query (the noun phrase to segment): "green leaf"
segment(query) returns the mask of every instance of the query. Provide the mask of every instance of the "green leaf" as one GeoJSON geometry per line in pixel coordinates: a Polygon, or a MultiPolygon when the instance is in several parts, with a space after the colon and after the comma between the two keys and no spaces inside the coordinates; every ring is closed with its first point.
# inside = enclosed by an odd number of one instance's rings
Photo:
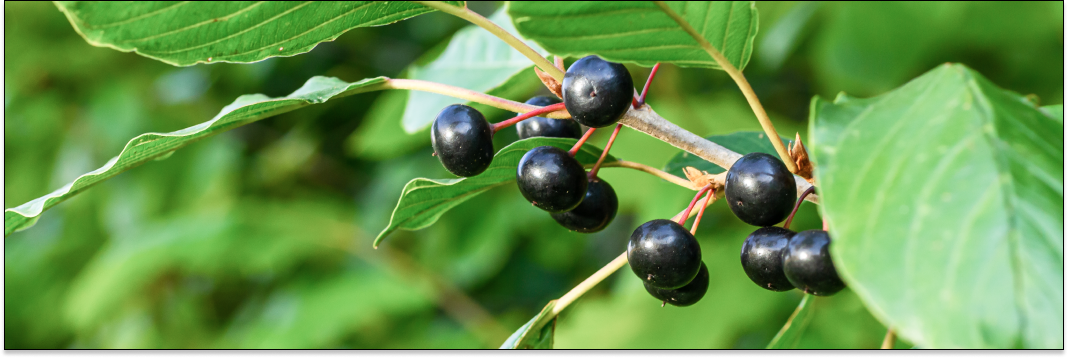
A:
{"type": "MultiPolygon", "coordinates": [[[[436,179],[416,178],[408,182],[402,191],[400,198],[388,224],[375,239],[373,246],[377,247],[384,238],[397,229],[418,230],[435,223],[445,212],[477,195],[495,187],[514,181],[519,160],[531,149],[541,146],[552,146],[566,150],[570,150],[578,140],[571,138],[559,138],[533,137],[512,143],[496,153],[490,166],[482,173],[474,177],[447,179],[436,179]]],[[[576,154],[575,158],[582,164],[592,164],[597,161],[602,150],[586,143],[576,154]]],[[[609,154],[605,161],[611,162],[617,160],[609,154]]]]}
{"type": "Polygon", "coordinates": [[[832,103],[815,97],[812,104],[811,141],[824,217],[829,223],[834,242],[830,248],[838,272],[878,318],[910,341],[927,348],[1063,348],[1063,128],[1022,96],[1001,89],[965,66],[946,64],[889,93],[869,99],[856,99],[841,95],[832,103]]]}
{"type": "Polygon", "coordinates": [[[1041,107],[1040,110],[1048,116],[1054,119],[1063,126],[1063,104],[1059,105],[1053,105],[1041,107]]]}
{"type": "MultiPolygon", "coordinates": [[[[725,135],[714,135],[705,138],[742,155],[754,152],[766,153],[777,156],[777,153],[763,131],[740,131],[725,135]]],[[[684,151],[673,156],[664,167],[664,171],[680,177],[686,177],[682,169],[689,166],[714,174],[722,173],[726,169],[684,151]]],[[[790,143],[790,138],[782,137],[783,143],[790,143]]]]}
{"type": "Polygon", "coordinates": [[[814,315],[815,308],[812,302],[815,298],[810,295],[805,295],[798,306],[781,329],[767,346],[766,349],[796,349],[802,334],[805,330],[814,315]]]}
{"type": "Polygon", "coordinates": [[[546,305],[541,312],[521,327],[508,338],[499,349],[552,349],[557,316],[549,316],[557,301],[553,300],[546,305]]]}
{"type": "MultiPolygon", "coordinates": [[[[553,54],[574,57],[596,54],[609,61],[627,62],[649,67],[658,62],[669,63],[684,67],[720,68],[705,50],[674,21],[652,2],[608,2],[575,1],[571,2],[510,2],[509,12],[519,32],[525,37],[533,40],[553,54]]],[[[741,71],[749,61],[758,27],[758,15],[753,2],[736,1],[726,2],[692,2],[672,1],[667,4],[680,15],[741,71]]]]}
{"type": "Polygon", "coordinates": [[[225,107],[212,119],[194,126],[168,133],[146,133],[131,139],[118,155],[96,170],[80,176],[70,183],[53,192],[14,208],[4,209],[5,236],[33,225],[42,212],[94,185],[141,164],[167,156],[172,152],[195,141],[259,120],[314,104],[319,104],[328,100],[377,89],[374,85],[384,83],[385,77],[371,78],[352,83],[345,82],[335,78],[318,76],[310,79],[299,89],[285,97],[271,98],[261,94],[244,95],[225,107]]]}
{"type": "MultiPolygon", "coordinates": [[[[310,51],[319,43],[333,40],[350,29],[361,27],[382,26],[435,10],[411,2],[389,1],[319,2],[132,2],[128,3],[74,1],[55,3],[78,32],[93,46],[108,47],[125,52],[132,52],[176,66],[221,62],[248,63],[279,56],[292,56],[310,51]]],[[[459,6],[463,2],[449,2],[459,6]]]]}
{"type": "MultiPolygon", "coordinates": [[[[495,95],[508,89],[507,84],[513,77],[524,76],[536,78],[530,60],[489,32],[476,26],[472,25],[458,31],[452,38],[443,52],[432,61],[424,65],[415,65],[408,70],[409,78],[446,84],[495,95]]],[[[455,98],[429,92],[410,91],[401,124],[407,133],[415,133],[429,126],[442,108],[457,102],[455,98]]],[[[507,14],[503,8],[488,18],[510,33],[516,33],[507,14]]],[[[532,42],[527,41],[528,45],[543,55],[547,53],[532,42]]]]}

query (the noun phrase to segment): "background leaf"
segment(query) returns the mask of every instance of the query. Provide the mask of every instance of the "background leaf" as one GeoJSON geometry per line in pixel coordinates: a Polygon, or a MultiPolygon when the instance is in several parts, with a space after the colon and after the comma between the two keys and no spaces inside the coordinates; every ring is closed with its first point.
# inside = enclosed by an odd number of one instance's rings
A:
{"type": "Polygon", "coordinates": [[[1040,108],[1043,112],[1058,122],[1063,126],[1063,104],[1057,105],[1045,106],[1040,108]]]}
{"type": "MultiPolygon", "coordinates": [[[[482,173],[474,177],[436,180],[423,178],[412,179],[404,188],[388,225],[379,234],[374,243],[376,248],[384,238],[397,229],[416,230],[424,228],[434,223],[447,211],[479,194],[500,185],[514,181],[519,160],[531,149],[541,146],[552,146],[566,150],[570,150],[578,140],[571,138],[559,138],[533,137],[512,143],[496,153],[490,166],[482,173]]],[[[592,164],[597,161],[602,150],[586,143],[576,154],[575,158],[582,164],[592,164]]],[[[604,162],[611,162],[616,159],[609,155],[604,162]]]]}
{"type": "MultiPolygon", "coordinates": [[[[277,56],[291,56],[307,52],[321,42],[331,41],[352,28],[384,25],[429,12],[434,10],[411,2],[383,1],[336,2],[174,2],[155,1],[127,3],[75,1],[56,3],[77,31],[91,44],[127,52],[133,52],[177,66],[186,66],[201,63],[230,62],[245,63],[254,62],[277,56]]],[[[459,6],[463,2],[449,2],[459,6]]]]}
{"type": "Polygon", "coordinates": [[[816,298],[810,295],[805,295],[798,306],[779,332],[776,335],[765,349],[796,349],[800,337],[807,327],[815,311],[812,301],[816,298]]]}
{"type": "MultiPolygon", "coordinates": [[[[458,31],[449,41],[445,49],[432,61],[423,65],[414,65],[408,71],[408,78],[423,80],[451,85],[499,96],[506,92],[530,92],[530,86],[520,86],[513,77],[529,77],[535,85],[540,85],[535,76],[530,60],[492,34],[479,27],[472,25],[458,31]]],[[[457,103],[457,99],[443,95],[418,91],[408,91],[408,98],[401,123],[406,132],[415,133],[429,126],[441,109],[450,104],[457,103]]],[[[510,19],[503,8],[487,18],[511,33],[516,33],[510,19]]],[[[544,56],[547,53],[530,40],[525,42],[544,56]]]]}
{"type": "MultiPolygon", "coordinates": [[[[740,131],[729,134],[709,136],[705,138],[742,155],[754,152],[766,153],[777,156],[774,148],[763,131],[740,131]]],[[[685,178],[683,168],[690,166],[714,174],[724,172],[724,168],[684,151],[680,152],[672,157],[664,167],[665,171],[677,176],[685,178]]],[[[787,144],[791,141],[786,137],[782,137],[783,143],[787,144]]]]}
{"type": "Polygon", "coordinates": [[[502,344],[501,349],[552,349],[556,323],[558,316],[547,317],[556,304],[555,300],[549,302],[542,311],[521,327],[515,332],[502,344]]]}
{"type": "Polygon", "coordinates": [[[241,96],[212,119],[194,126],[168,133],[146,133],[131,139],[119,154],[101,167],[83,175],[57,190],[14,208],[4,209],[5,236],[15,231],[24,229],[33,225],[42,212],[92,186],[136,166],[166,155],[197,140],[265,118],[294,110],[308,105],[322,103],[332,98],[345,96],[368,90],[368,86],[381,83],[386,79],[381,77],[366,79],[351,84],[335,78],[321,77],[313,77],[299,89],[286,97],[272,98],[259,94],[241,96]]]}
{"type": "MultiPolygon", "coordinates": [[[[685,67],[720,68],[706,51],[673,20],[651,2],[606,2],[572,1],[568,2],[512,2],[508,10],[516,27],[523,36],[536,42],[553,54],[574,57],[596,54],[609,61],[636,63],[649,68],[659,61],[685,67]]],[[[675,12],[682,16],[738,69],[744,69],[751,56],[758,25],[757,11],[753,2],[741,1],[692,2],[670,1],[669,5],[675,12]]]]}
{"type": "Polygon", "coordinates": [[[829,221],[834,244],[830,247],[839,273],[879,319],[898,329],[900,335],[925,348],[1063,348],[1063,273],[1063,128],[1022,96],[1000,89],[967,67],[946,64],[889,93],[868,100],[840,96],[833,103],[814,98],[810,130],[824,217],[829,221]]]}

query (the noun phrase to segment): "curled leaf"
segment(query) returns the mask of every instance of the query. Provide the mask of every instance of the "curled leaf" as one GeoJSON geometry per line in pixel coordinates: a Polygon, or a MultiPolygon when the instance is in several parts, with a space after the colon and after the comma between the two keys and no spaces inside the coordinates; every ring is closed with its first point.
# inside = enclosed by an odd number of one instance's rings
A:
{"type": "MultiPolygon", "coordinates": [[[[554,78],[548,74],[544,72],[535,66],[534,69],[535,73],[545,86],[554,94],[558,97],[562,99],[562,87],[561,83],[554,78]]],[[[557,67],[563,70],[563,61],[561,57],[557,56],[555,59],[555,63],[557,67]]]]}
{"type": "Polygon", "coordinates": [[[796,174],[806,179],[811,183],[813,182],[813,166],[810,160],[806,149],[800,137],[799,133],[795,133],[795,139],[789,149],[789,153],[798,170],[796,174]]]}

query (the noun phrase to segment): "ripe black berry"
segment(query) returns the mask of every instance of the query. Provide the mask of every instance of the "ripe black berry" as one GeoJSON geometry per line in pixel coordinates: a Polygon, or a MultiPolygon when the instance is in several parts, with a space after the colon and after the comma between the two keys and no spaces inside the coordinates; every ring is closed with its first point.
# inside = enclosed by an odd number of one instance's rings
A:
{"type": "Polygon", "coordinates": [[[581,203],[574,209],[566,212],[550,214],[558,223],[570,230],[585,233],[592,233],[600,231],[610,224],[616,215],[618,207],[618,199],[612,187],[606,182],[598,178],[594,178],[589,180],[585,196],[581,203]]]}
{"type": "Polygon", "coordinates": [[[691,282],[698,273],[702,263],[699,243],[689,231],[674,221],[662,219],[658,219],[644,223],[633,232],[628,243],[627,256],[633,272],[647,284],[657,288],[670,289],[678,289],[691,282]]]}
{"type": "Polygon", "coordinates": [[[453,104],[443,109],[436,118],[432,126],[432,146],[437,156],[445,168],[453,174],[464,177],[471,177],[481,173],[491,164],[494,154],[491,126],[480,112],[469,106],[458,104],[453,104]]]}
{"type": "Polygon", "coordinates": [[[747,223],[756,226],[770,226],[780,222],[787,218],[794,206],[797,195],[794,178],[785,165],[776,157],[763,153],[754,152],[744,156],[733,164],[727,174],[725,186],[725,196],[732,211],[738,218],[747,223]]]}
{"type": "Polygon", "coordinates": [[[595,55],[591,55],[578,60],[569,67],[565,74],[562,85],[563,89],[563,100],[568,111],[578,123],[591,127],[599,128],[615,124],[630,107],[634,92],[632,77],[624,65],[618,63],[608,62],[595,55]]]}
{"type": "Polygon", "coordinates": [[[794,288],[783,272],[783,253],[795,232],[779,227],[772,226],[758,229],[751,234],[745,241],[741,250],[741,261],[743,269],[749,278],[760,287],[774,291],[787,291],[794,288]]]}
{"type": "Polygon", "coordinates": [[[663,289],[650,286],[647,282],[644,285],[647,291],[654,297],[668,304],[680,307],[689,306],[699,301],[706,294],[709,284],[709,274],[707,268],[703,262],[702,263],[698,275],[688,284],[678,289],[663,289]]]}
{"type": "MultiPolygon", "coordinates": [[[[579,139],[583,134],[582,128],[578,123],[571,119],[554,119],[542,117],[531,117],[516,124],[516,129],[520,140],[532,137],[548,137],[571,138],[579,139]]],[[[560,100],[549,96],[538,96],[530,99],[525,103],[538,106],[545,106],[553,104],[560,103],[560,100]]]]}
{"type": "Polygon", "coordinates": [[[517,180],[519,189],[525,198],[536,206],[551,213],[562,212],[574,209],[580,204],[587,192],[587,175],[582,165],[569,155],[567,151],[551,146],[541,146],[530,150],[519,161],[517,171],[517,180]]]}
{"type": "Polygon", "coordinates": [[[832,262],[829,251],[830,238],[827,232],[822,230],[808,230],[797,233],[789,242],[783,256],[783,271],[790,282],[796,287],[807,293],[819,296],[827,296],[835,294],[845,287],[837,273],[832,262]]]}

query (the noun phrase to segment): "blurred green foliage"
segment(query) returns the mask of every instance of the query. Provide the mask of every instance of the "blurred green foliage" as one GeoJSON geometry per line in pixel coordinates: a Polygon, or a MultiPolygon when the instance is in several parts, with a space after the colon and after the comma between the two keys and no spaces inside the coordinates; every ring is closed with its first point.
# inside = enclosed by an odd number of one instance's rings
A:
{"type": "MultiPolygon", "coordinates": [[[[394,233],[380,250],[371,250],[371,240],[386,223],[404,184],[413,177],[448,178],[430,150],[427,132],[405,135],[399,121],[407,98],[397,91],[363,94],[260,121],[192,145],[166,159],[131,170],[52,209],[35,227],[5,238],[5,348],[493,348],[553,300],[623,251],[631,229],[643,221],[675,215],[688,202],[691,192],[637,172],[609,167],[600,173],[620,195],[620,215],[606,231],[588,236],[568,232],[523,199],[512,185],[495,188],[451,210],[429,229],[394,233]]],[[[207,120],[240,94],[286,95],[317,74],[353,81],[378,75],[397,76],[422,55],[438,50],[465,22],[436,12],[388,26],[356,29],[301,56],[272,59],[249,65],[217,64],[177,68],[136,55],[88,45],[53,5],[45,2],[5,2],[5,156],[4,206],[13,207],[49,192],[107,161],[138,133],[174,131],[207,120]]],[[[1043,105],[1063,103],[1063,3],[807,3],[759,3],[760,33],[747,75],[782,135],[804,134],[811,96],[831,97],[840,90],[862,97],[884,92],[944,62],[963,62],[1006,89],[1037,96],[1043,105]]],[[[738,249],[752,228],[738,221],[723,204],[709,207],[698,234],[712,278],[709,294],[689,308],[663,307],[623,268],[560,315],[555,340],[557,348],[763,348],[801,300],[800,292],[774,293],[751,284],[738,265],[738,249]]],[[[724,72],[664,66],[650,90],[649,103],[666,118],[702,136],[760,129],[738,90],[724,72]]],[[[801,348],[875,348],[886,330],[849,290],[835,296],[815,299],[815,313],[800,341],[801,348]]],[[[660,167],[679,151],[644,134],[624,129],[612,155],[660,167]]],[[[820,227],[815,207],[805,203],[793,226],[800,230],[820,227]]],[[[491,14],[500,4],[470,3],[481,14],[491,14]]],[[[638,84],[649,73],[647,68],[629,67],[638,84]]],[[[496,138],[498,149],[516,138],[512,131],[496,138]]],[[[508,117],[508,112],[487,112],[492,122],[508,117]]],[[[608,133],[597,133],[592,142],[603,146],[608,133]]],[[[513,96],[521,102],[534,93],[513,96]]]]}

